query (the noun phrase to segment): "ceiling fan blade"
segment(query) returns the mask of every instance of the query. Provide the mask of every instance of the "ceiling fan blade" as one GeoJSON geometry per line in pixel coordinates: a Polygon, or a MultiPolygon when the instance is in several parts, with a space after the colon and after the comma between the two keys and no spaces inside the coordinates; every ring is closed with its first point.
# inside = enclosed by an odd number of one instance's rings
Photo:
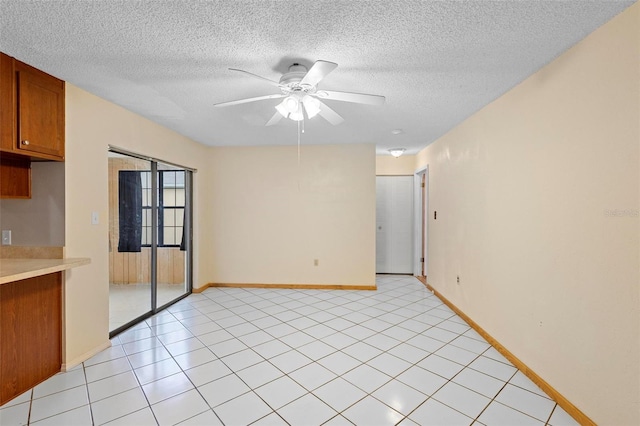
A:
{"type": "Polygon", "coordinates": [[[338,66],[336,63],[321,60],[317,60],[300,82],[301,85],[306,84],[313,86],[317,85],[321,80],[338,66]]]}
{"type": "Polygon", "coordinates": [[[356,103],[374,105],[383,105],[385,102],[385,96],[347,92],[331,91],[323,90],[321,91],[317,91],[315,95],[322,99],[324,99],[340,101],[356,103]]]}
{"type": "Polygon", "coordinates": [[[250,72],[238,69],[230,68],[229,69],[229,70],[243,73],[253,77],[256,78],[260,79],[269,83],[277,87],[281,87],[280,83],[258,75],[250,72]]]}
{"type": "Polygon", "coordinates": [[[281,94],[275,94],[271,95],[267,95],[263,96],[244,99],[226,102],[215,104],[212,106],[217,107],[223,107],[235,105],[252,102],[269,99],[276,99],[285,97],[287,95],[281,94]]]}
{"type": "Polygon", "coordinates": [[[333,125],[337,125],[343,122],[345,120],[341,116],[323,102],[319,101],[320,105],[319,115],[321,116],[333,125]]]}
{"type": "Polygon", "coordinates": [[[266,126],[271,126],[277,124],[283,117],[277,110],[276,112],[272,117],[265,125],[266,126]]]}

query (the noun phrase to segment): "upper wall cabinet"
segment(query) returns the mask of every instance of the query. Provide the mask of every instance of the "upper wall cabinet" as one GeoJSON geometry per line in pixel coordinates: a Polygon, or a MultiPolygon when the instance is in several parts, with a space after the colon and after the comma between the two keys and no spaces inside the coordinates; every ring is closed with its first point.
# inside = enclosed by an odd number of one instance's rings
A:
{"type": "Polygon", "coordinates": [[[49,160],[64,161],[65,110],[65,97],[64,82],[0,52],[0,150],[14,154],[49,160]]]}

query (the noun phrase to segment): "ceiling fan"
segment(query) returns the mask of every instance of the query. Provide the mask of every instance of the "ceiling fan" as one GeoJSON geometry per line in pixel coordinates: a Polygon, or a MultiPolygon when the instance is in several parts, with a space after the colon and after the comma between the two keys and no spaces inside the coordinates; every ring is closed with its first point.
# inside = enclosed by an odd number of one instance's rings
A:
{"type": "Polygon", "coordinates": [[[317,89],[318,83],[339,65],[335,63],[318,59],[308,71],[305,66],[294,62],[289,68],[287,73],[283,74],[278,82],[240,69],[229,68],[229,70],[243,73],[247,75],[267,82],[279,88],[281,93],[214,104],[218,108],[263,100],[285,98],[276,107],[276,112],[265,126],[275,125],[283,118],[288,118],[295,121],[299,121],[319,115],[335,126],[345,120],[321,100],[331,100],[372,105],[383,105],[385,101],[385,96],[324,90],[317,89]]]}

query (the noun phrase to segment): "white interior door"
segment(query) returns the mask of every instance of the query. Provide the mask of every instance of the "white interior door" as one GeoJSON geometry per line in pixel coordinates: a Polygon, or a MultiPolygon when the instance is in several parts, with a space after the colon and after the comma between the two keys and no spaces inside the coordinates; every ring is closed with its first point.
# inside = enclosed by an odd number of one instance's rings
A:
{"type": "Polygon", "coordinates": [[[376,183],[376,273],[412,273],[413,267],[413,176],[376,176],[376,183]]]}

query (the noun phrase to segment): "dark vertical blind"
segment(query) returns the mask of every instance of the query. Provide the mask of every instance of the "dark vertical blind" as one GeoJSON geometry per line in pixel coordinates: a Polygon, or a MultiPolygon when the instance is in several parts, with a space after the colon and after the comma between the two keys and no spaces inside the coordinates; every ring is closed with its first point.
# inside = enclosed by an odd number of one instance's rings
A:
{"type": "Polygon", "coordinates": [[[119,175],[119,235],[118,252],[140,252],[142,243],[142,189],[140,171],[120,170],[119,175]]]}

